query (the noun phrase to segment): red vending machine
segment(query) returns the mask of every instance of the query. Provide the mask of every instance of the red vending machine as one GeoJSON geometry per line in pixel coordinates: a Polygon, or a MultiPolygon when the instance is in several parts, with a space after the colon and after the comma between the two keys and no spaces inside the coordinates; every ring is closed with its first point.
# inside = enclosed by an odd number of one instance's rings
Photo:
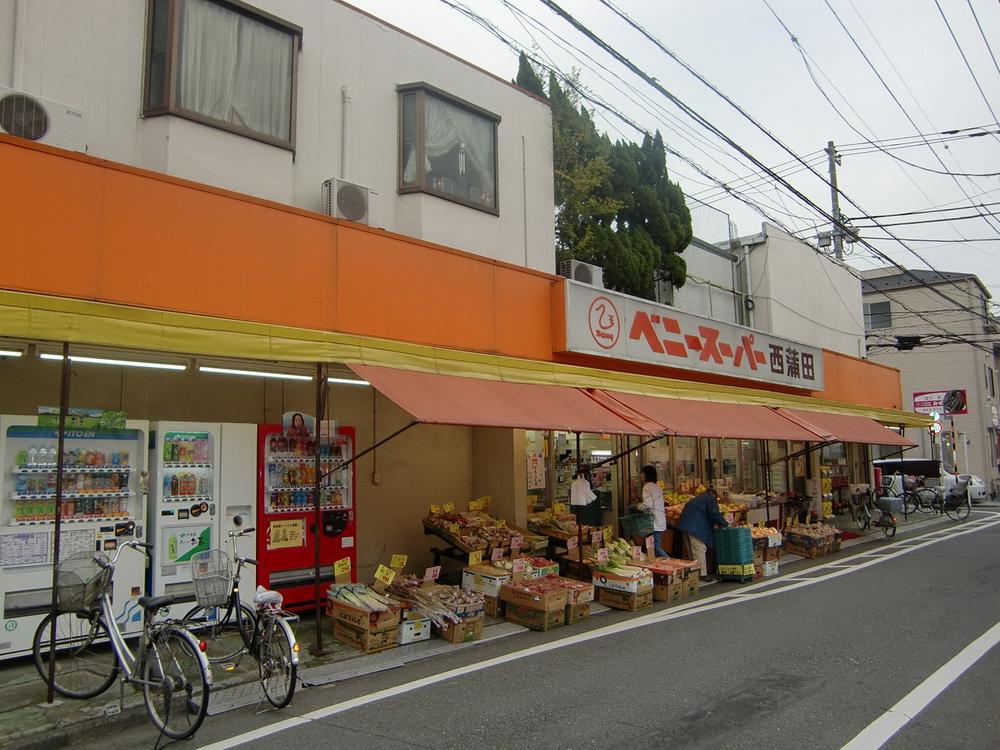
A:
{"type": "Polygon", "coordinates": [[[303,610],[313,607],[315,594],[315,558],[317,545],[320,553],[321,604],[329,583],[334,580],[333,562],[350,557],[352,577],[356,568],[355,478],[353,464],[337,469],[338,465],[354,456],[355,428],[337,426],[315,432],[311,418],[295,413],[282,424],[258,424],[258,450],[257,583],[283,593],[286,608],[303,610]],[[315,484],[315,450],[317,439],[320,443],[322,481],[320,502],[321,522],[317,529],[314,500],[315,484]]]}

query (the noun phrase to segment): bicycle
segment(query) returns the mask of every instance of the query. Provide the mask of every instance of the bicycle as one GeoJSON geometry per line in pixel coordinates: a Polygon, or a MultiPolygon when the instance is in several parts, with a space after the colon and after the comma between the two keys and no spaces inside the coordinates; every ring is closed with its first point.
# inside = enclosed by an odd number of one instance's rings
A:
{"type": "Polygon", "coordinates": [[[92,698],[107,690],[121,673],[123,682],[141,690],[149,718],[161,734],[173,739],[186,739],[198,730],[206,715],[212,678],[209,664],[200,643],[174,620],[154,621],[157,612],[175,603],[172,596],[138,597],[138,603],[144,610],[142,634],[129,637],[138,647],[138,656],[131,650],[114,617],[111,600],[114,567],[124,548],[142,548],[147,556],[153,545],[130,539],[120,545],[110,561],[104,555],[91,553],[67,558],[58,563],[56,570],[57,613],[47,615],[35,631],[32,650],[35,667],[48,684],[50,661],[54,660],[53,690],[69,698],[92,698]],[[55,632],[55,651],[52,646],[53,628],[55,632]]]}
{"type": "Polygon", "coordinates": [[[895,517],[891,510],[890,498],[878,496],[876,491],[872,489],[871,493],[866,493],[864,501],[856,508],[855,520],[857,527],[862,531],[866,530],[874,525],[879,527],[886,538],[890,539],[895,536],[897,529],[895,517]]]}
{"type": "Polygon", "coordinates": [[[254,528],[228,532],[236,567],[233,573],[229,558],[223,550],[209,550],[192,556],[191,571],[198,605],[186,614],[182,622],[206,641],[209,663],[225,665],[227,671],[234,669],[243,655],[249,653],[257,660],[260,680],[266,698],[276,709],[289,705],[294,693],[298,662],[299,645],[281,607],[283,599],[280,593],[259,587],[253,598],[256,611],[241,601],[239,590],[241,570],[245,564],[257,565],[257,560],[240,556],[237,551],[237,539],[252,532],[254,528]]]}

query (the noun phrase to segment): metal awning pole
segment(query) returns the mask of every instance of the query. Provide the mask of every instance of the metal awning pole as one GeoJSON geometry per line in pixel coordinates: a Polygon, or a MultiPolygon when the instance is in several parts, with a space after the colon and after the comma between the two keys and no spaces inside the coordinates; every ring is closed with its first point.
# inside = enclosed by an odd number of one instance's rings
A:
{"type": "MultiPolygon", "coordinates": [[[[313,490],[314,514],[314,594],[316,634],[314,647],[311,652],[315,656],[325,655],[322,634],[321,582],[321,550],[322,524],[321,501],[321,483],[326,475],[321,476],[321,421],[326,409],[328,390],[323,363],[317,363],[316,371],[317,385],[316,391],[315,442],[314,466],[315,481],[313,490]]],[[[333,434],[328,437],[333,440],[333,434]]]]}
{"type": "Polygon", "coordinates": [[[54,519],[52,586],[50,614],[50,636],[49,651],[47,703],[52,704],[55,698],[54,684],[55,676],[55,661],[58,612],[57,569],[60,553],[64,458],[65,422],[69,406],[70,376],[69,343],[63,342],[60,402],[56,455],[56,485],[54,519]]]}

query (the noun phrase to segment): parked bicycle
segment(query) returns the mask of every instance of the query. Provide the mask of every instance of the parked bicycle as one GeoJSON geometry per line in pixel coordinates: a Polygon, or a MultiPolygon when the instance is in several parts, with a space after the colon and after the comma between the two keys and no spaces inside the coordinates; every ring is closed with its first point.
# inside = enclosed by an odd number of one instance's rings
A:
{"type": "Polygon", "coordinates": [[[894,538],[897,529],[894,506],[901,506],[902,502],[900,499],[880,496],[877,490],[872,489],[865,497],[863,502],[855,508],[855,520],[859,530],[863,531],[874,526],[880,528],[887,539],[894,538]]]}
{"type": "Polygon", "coordinates": [[[123,681],[142,691],[149,718],[161,734],[173,739],[187,738],[195,733],[204,719],[208,705],[211,673],[202,645],[176,621],[155,619],[158,611],[169,607],[175,600],[172,596],[139,597],[138,602],[144,612],[142,633],[128,638],[138,650],[134,653],[119,628],[112,610],[111,595],[114,569],[121,552],[127,548],[142,548],[147,556],[153,545],[130,539],[120,545],[110,560],[101,553],[69,557],[59,562],[56,571],[57,615],[46,615],[36,630],[33,641],[33,659],[39,673],[48,683],[50,662],[54,660],[54,691],[69,698],[91,698],[107,690],[121,673],[123,681]],[[51,645],[55,630],[55,650],[51,645]]]}
{"type": "Polygon", "coordinates": [[[255,610],[241,601],[239,589],[241,571],[245,564],[256,565],[258,561],[238,555],[237,540],[255,530],[254,529],[231,530],[228,534],[236,567],[234,573],[228,556],[223,550],[209,550],[192,556],[191,571],[198,605],[185,615],[184,624],[206,641],[208,660],[214,664],[222,664],[227,671],[233,670],[245,654],[250,653],[258,662],[259,678],[266,698],[276,709],[289,705],[294,693],[298,662],[299,645],[282,609],[283,598],[280,593],[259,586],[253,598],[255,610]]]}

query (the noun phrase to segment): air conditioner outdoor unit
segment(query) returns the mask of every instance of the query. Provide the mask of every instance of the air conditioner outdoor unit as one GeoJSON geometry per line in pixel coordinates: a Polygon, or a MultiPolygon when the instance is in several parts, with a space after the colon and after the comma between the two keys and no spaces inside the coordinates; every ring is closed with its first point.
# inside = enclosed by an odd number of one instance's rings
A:
{"type": "Polygon", "coordinates": [[[339,179],[328,179],[322,183],[321,193],[322,211],[326,215],[355,222],[377,226],[375,206],[378,192],[370,188],[339,179]]]}
{"type": "Polygon", "coordinates": [[[74,151],[86,151],[84,127],[85,113],[78,109],[20,91],[0,86],[0,133],[74,151]]]}
{"type": "Polygon", "coordinates": [[[559,274],[567,278],[600,288],[604,288],[603,281],[603,269],[598,266],[574,260],[563,260],[560,266],[559,274]]]}

